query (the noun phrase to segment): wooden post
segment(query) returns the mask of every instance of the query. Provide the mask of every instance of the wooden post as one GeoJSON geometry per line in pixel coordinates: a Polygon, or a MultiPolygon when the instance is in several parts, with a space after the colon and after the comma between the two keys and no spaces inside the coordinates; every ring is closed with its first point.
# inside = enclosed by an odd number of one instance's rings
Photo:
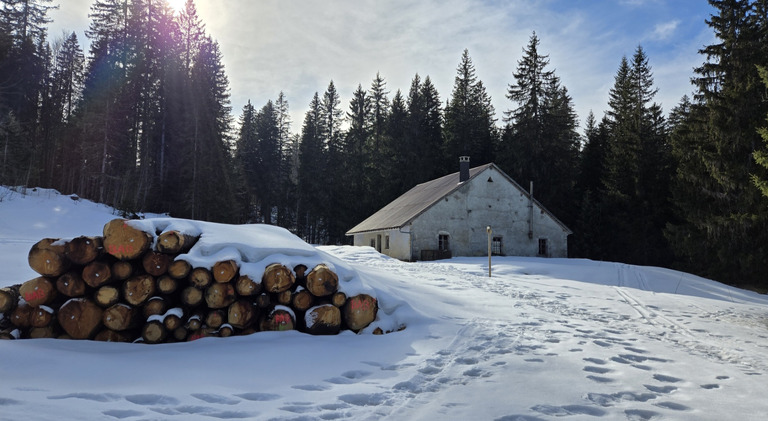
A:
{"type": "Polygon", "coordinates": [[[491,277],[491,266],[492,246],[492,239],[491,234],[492,236],[492,230],[490,226],[487,226],[486,230],[488,235],[488,271],[489,275],[487,276],[491,277]]]}

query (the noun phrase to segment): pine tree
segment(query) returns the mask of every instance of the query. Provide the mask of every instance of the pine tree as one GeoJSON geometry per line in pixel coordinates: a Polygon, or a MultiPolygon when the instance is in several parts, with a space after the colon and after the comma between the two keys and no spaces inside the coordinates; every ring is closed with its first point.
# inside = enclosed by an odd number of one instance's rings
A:
{"type": "Polygon", "coordinates": [[[603,214],[609,215],[603,229],[614,234],[608,241],[609,259],[639,264],[667,265],[671,263],[669,246],[663,235],[664,227],[670,217],[669,191],[668,187],[672,172],[670,153],[667,146],[667,129],[660,105],[651,102],[656,92],[648,60],[642,47],[637,47],[631,63],[624,57],[617,72],[614,86],[610,92],[608,119],[608,138],[604,179],[605,195],[602,199],[603,214]]]}
{"type": "Polygon", "coordinates": [[[299,156],[297,218],[297,235],[309,243],[316,244],[320,243],[327,238],[326,229],[324,225],[323,203],[326,199],[324,190],[322,174],[325,174],[327,167],[327,150],[324,145],[325,133],[325,125],[323,121],[323,109],[319,95],[315,93],[304,119],[299,147],[299,156]]]}
{"type": "MultiPolygon", "coordinates": [[[[756,162],[764,168],[768,169],[768,126],[763,126],[758,129],[758,132],[761,136],[766,147],[766,149],[756,150],[753,154],[756,162]]],[[[760,190],[764,196],[768,197],[768,179],[759,176],[753,173],[752,178],[754,183],[760,190]]],[[[758,70],[762,80],[768,90],[768,69],[759,65],[758,70]]],[[[768,114],[766,117],[766,121],[768,121],[768,114]]]]}
{"type": "Polygon", "coordinates": [[[766,200],[752,182],[753,176],[765,179],[765,169],[754,164],[754,154],[761,142],[757,128],[763,126],[768,107],[764,99],[765,89],[757,69],[768,64],[768,15],[765,1],[730,0],[711,0],[710,4],[718,11],[707,21],[718,41],[700,50],[706,61],[695,70],[695,103],[683,127],[684,131],[676,140],[675,149],[680,157],[689,154],[684,148],[690,149],[693,161],[701,166],[682,161],[675,185],[677,215],[681,222],[670,226],[669,233],[677,240],[676,249],[679,259],[698,273],[726,282],[765,285],[765,263],[768,259],[768,222],[766,200]]]}
{"type": "Polygon", "coordinates": [[[580,139],[576,130],[577,124],[572,102],[566,88],[560,85],[560,81],[553,71],[547,69],[549,58],[539,52],[540,41],[534,32],[514,74],[515,83],[509,85],[507,96],[516,106],[505,113],[506,126],[499,154],[499,164],[516,180],[526,185],[532,180],[536,185],[536,197],[568,225],[574,224],[576,217],[573,204],[576,200],[574,187],[577,171],[577,164],[580,139]]]}
{"type": "Polygon", "coordinates": [[[487,93],[483,84],[476,76],[474,66],[469,56],[469,52],[465,49],[458,67],[451,99],[445,109],[444,142],[444,155],[443,172],[449,172],[455,170],[458,157],[465,155],[471,156],[472,164],[483,164],[493,161],[497,135],[495,126],[494,113],[490,97],[487,93]]]}

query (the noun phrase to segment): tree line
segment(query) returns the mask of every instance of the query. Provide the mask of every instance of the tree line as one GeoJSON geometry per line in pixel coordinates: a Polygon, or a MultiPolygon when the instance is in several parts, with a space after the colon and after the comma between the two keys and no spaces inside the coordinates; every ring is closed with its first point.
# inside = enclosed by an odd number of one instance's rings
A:
{"type": "Polygon", "coordinates": [[[90,13],[88,56],[74,34],[48,42],[47,27],[51,0],[0,0],[0,184],[50,187],[133,212],[167,212],[176,217],[236,223],[266,223],[284,226],[311,243],[348,243],[344,232],[416,184],[457,171],[458,156],[469,155],[473,165],[494,162],[522,185],[535,181],[537,198],[575,232],[568,243],[571,256],[679,268],[733,284],[768,288],[768,100],[768,0],[709,0],[715,11],[707,23],[716,36],[716,43],[700,49],[704,62],[692,73],[693,95],[684,97],[667,115],[654,98],[657,91],[649,58],[641,45],[619,61],[604,116],[589,114],[581,134],[571,95],[553,70],[535,32],[531,36],[505,93],[510,105],[498,120],[488,92],[477,75],[468,50],[461,55],[451,93],[443,100],[429,77],[415,74],[408,89],[391,91],[381,74],[352,92],[345,110],[333,80],[313,97],[297,132],[292,131],[288,100],[283,93],[258,107],[249,101],[235,117],[231,108],[229,86],[218,43],[209,36],[192,0],[176,15],[164,0],[94,0],[90,13]]]}

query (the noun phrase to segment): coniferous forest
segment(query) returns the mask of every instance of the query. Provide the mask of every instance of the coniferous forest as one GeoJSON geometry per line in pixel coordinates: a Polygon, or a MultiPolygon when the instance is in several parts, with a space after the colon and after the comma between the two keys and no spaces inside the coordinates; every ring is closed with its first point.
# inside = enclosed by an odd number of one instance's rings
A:
{"type": "Polygon", "coordinates": [[[94,0],[90,10],[89,51],[84,51],[76,35],[50,40],[46,34],[52,0],[0,0],[0,185],[49,187],[133,212],[166,212],[175,217],[235,223],[264,223],[284,226],[310,243],[348,243],[345,231],[415,185],[457,171],[458,155],[470,155],[473,166],[494,162],[522,185],[535,180],[537,198],[574,231],[569,244],[570,256],[677,268],[731,284],[768,290],[768,0],[709,0],[715,11],[707,22],[717,41],[700,49],[701,63],[691,75],[695,93],[666,112],[654,99],[657,90],[647,54],[639,45],[631,56],[619,57],[604,116],[588,115],[581,133],[571,96],[553,69],[536,33],[531,35],[505,92],[510,107],[497,113],[466,49],[458,60],[453,90],[440,96],[428,75],[414,75],[410,87],[388,87],[385,74],[359,84],[355,92],[338,92],[333,82],[315,92],[297,132],[291,132],[289,101],[283,94],[263,104],[248,103],[242,110],[231,110],[229,85],[218,43],[208,35],[192,0],[175,16],[164,0],[94,0]],[[349,99],[347,110],[341,107],[341,95],[349,99]]]}

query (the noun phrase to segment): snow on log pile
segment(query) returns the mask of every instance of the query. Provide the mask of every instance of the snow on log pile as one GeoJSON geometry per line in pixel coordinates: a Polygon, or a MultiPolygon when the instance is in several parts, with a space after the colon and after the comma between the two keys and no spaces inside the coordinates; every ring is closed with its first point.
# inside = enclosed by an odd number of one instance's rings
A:
{"type": "Polygon", "coordinates": [[[155,343],[188,341],[204,337],[242,335],[263,331],[297,330],[316,335],[336,334],[343,330],[381,334],[386,330],[371,324],[377,319],[378,303],[374,291],[363,284],[353,271],[342,267],[341,279],[333,264],[314,248],[281,228],[267,225],[228,225],[169,218],[142,220],[113,219],[103,227],[103,237],[80,237],[72,239],[41,239],[29,252],[29,264],[40,276],[18,285],[0,289],[0,339],[39,338],[91,339],[109,341],[155,343]]]}

